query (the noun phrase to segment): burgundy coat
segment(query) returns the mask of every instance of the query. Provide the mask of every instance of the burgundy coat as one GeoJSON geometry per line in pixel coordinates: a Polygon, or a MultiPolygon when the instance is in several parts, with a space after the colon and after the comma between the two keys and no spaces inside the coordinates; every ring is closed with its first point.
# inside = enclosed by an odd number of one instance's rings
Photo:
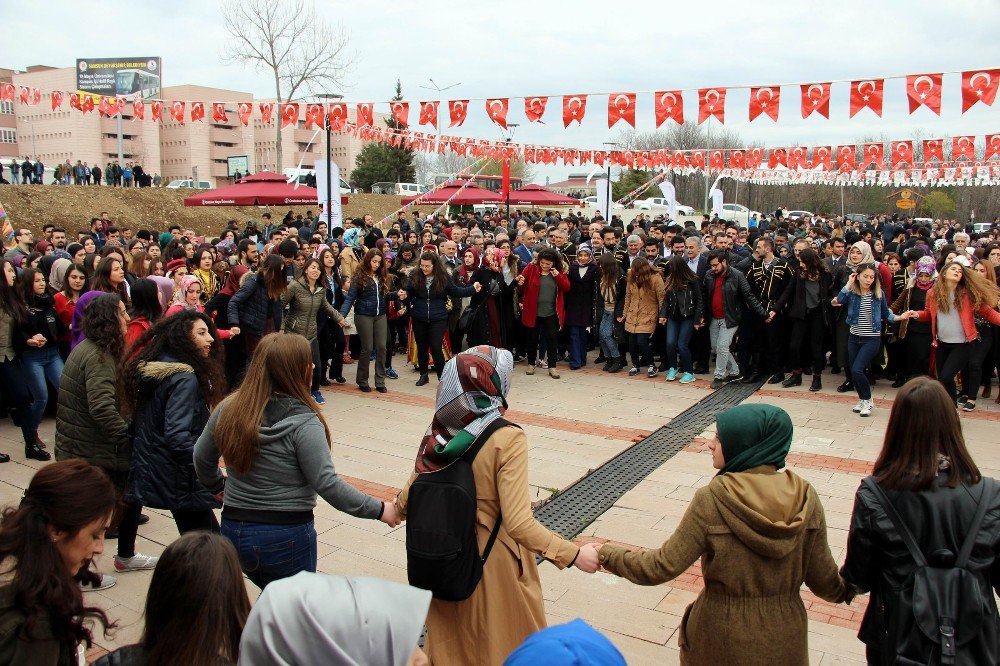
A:
{"type": "MultiPolygon", "coordinates": [[[[524,278],[524,283],[520,287],[522,311],[521,319],[523,324],[530,328],[535,327],[541,278],[541,273],[537,264],[531,263],[526,266],[521,274],[524,278]]],[[[555,279],[556,285],[556,309],[559,328],[563,327],[565,319],[565,313],[564,294],[570,290],[570,283],[566,273],[560,273],[555,279]]]]}

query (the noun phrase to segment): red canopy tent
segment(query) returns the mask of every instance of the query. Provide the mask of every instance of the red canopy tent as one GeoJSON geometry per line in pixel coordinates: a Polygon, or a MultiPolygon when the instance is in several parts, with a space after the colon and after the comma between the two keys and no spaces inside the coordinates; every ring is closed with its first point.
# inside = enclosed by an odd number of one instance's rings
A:
{"type": "MultiPolygon", "coordinates": [[[[285,175],[264,171],[243,178],[235,184],[217,189],[203,191],[184,199],[184,206],[252,206],[275,205],[318,205],[318,189],[295,183],[288,183],[285,175]]],[[[347,203],[346,197],[341,197],[342,203],[347,203]]]]}
{"type": "Polygon", "coordinates": [[[449,201],[450,197],[456,196],[449,205],[460,206],[489,203],[500,204],[505,200],[498,194],[487,189],[470,184],[465,189],[458,193],[461,188],[468,182],[459,180],[445,185],[436,190],[418,196],[403,198],[402,204],[407,204],[419,198],[419,204],[432,204],[441,205],[449,201]]]}
{"type": "Polygon", "coordinates": [[[509,199],[510,205],[523,206],[575,206],[581,203],[578,199],[554,192],[539,185],[530,184],[510,192],[509,199]]]}

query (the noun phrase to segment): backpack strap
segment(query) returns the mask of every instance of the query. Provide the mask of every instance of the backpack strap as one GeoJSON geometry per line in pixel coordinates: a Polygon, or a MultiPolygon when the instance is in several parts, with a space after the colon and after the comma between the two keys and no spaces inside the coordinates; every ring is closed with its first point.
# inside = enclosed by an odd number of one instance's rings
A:
{"type": "Polygon", "coordinates": [[[876,498],[877,502],[884,510],[895,528],[900,535],[911,556],[919,567],[927,567],[927,561],[911,533],[906,526],[888,497],[871,475],[863,480],[862,485],[872,491],[876,498]]]}
{"type": "MultiPolygon", "coordinates": [[[[487,425],[463,456],[467,460],[470,465],[479,451],[488,439],[499,429],[506,426],[520,427],[502,418],[498,418],[487,425]]],[[[502,511],[499,512],[495,523],[487,543],[481,556],[481,560],[484,565],[497,539],[502,521],[502,511]]]]}
{"type": "Polygon", "coordinates": [[[968,564],[975,541],[982,524],[990,499],[994,493],[994,482],[992,478],[986,477],[982,477],[983,485],[976,513],[970,525],[968,533],[963,543],[959,554],[954,566],[958,568],[966,568],[968,564]]]}

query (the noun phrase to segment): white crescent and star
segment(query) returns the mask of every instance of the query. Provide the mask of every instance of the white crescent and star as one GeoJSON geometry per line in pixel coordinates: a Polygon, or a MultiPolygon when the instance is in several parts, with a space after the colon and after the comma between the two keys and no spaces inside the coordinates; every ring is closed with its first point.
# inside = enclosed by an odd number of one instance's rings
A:
{"type": "Polygon", "coordinates": [[[720,93],[715,89],[709,89],[705,94],[705,100],[709,105],[709,110],[714,110],[715,105],[720,98],[720,93]],[[714,94],[714,101],[711,99],[714,94]]]}
{"type": "Polygon", "coordinates": [[[982,96],[985,91],[991,84],[992,80],[990,74],[986,72],[978,72],[970,78],[970,87],[976,92],[978,96],[982,96]],[[981,77],[985,79],[983,86],[977,88],[976,81],[981,77]]]}
{"type": "Polygon", "coordinates": [[[671,92],[664,92],[660,97],[660,103],[666,111],[670,112],[676,104],[677,100],[675,94],[671,92]],[[670,100],[668,105],[667,100],[670,100]]]}
{"type": "Polygon", "coordinates": [[[503,102],[500,100],[493,100],[489,103],[490,113],[492,116],[496,116],[503,112],[503,102]]]}
{"type": "Polygon", "coordinates": [[[763,102],[761,106],[766,106],[766,102],[761,99],[762,93],[767,93],[767,102],[771,101],[774,97],[773,90],[770,88],[760,88],[756,91],[755,96],[758,102],[763,102]]]}
{"type": "Polygon", "coordinates": [[[613,103],[615,107],[621,111],[628,109],[631,104],[631,101],[628,95],[623,94],[619,94],[615,96],[613,103]],[[619,104],[620,100],[624,100],[624,105],[619,104]]]}
{"type": "Polygon", "coordinates": [[[921,99],[925,99],[932,89],[933,91],[934,83],[932,78],[926,75],[922,75],[915,78],[912,85],[915,92],[919,93],[921,99]],[[927,82],[927,87],[925,92],[921,92],[920,87],[921,82],[927,82]]]}

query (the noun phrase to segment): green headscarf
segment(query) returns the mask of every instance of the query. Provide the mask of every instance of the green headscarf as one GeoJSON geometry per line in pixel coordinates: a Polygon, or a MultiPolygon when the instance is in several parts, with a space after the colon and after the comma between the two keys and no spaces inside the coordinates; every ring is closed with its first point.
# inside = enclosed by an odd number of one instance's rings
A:
{"type": "Polygon", "coordinates": [[[169,232],[162,232],[158,238],[158,243],[161,250],[165,250],[167,246],[174,238],[173,234],[169,232]]]}
{"type": "Polygon", "coordinates": [[[773,465],[779,469],[785,467],[785,460],[790,448],[793,432],[793,424],[787,412],[776,406],[764,404],[745,404],[727,410],[717,415],[717,434],[722,446],[725,464],[719,473],[740,472],[762,465],[773,465]]]}

